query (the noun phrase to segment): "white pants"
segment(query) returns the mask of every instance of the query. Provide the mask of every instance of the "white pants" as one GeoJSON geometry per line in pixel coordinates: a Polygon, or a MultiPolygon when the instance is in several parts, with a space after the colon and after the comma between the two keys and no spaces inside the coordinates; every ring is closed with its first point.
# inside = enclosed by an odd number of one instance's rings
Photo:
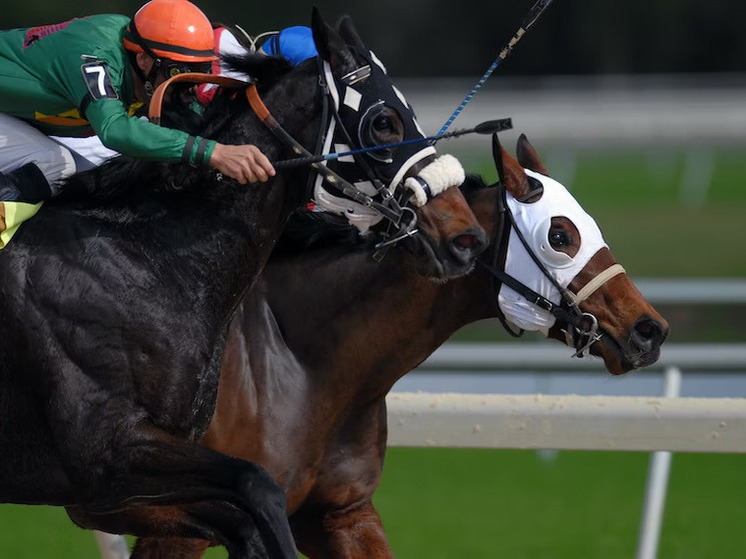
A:
{"type": "MultiPolygon", "coordinates": [[[[90,167],[95,167],[99,166],[109,159],[116,156],[120,155],[119,152],[110,149],[103,145],[99,137],[94,135],[94,136],[80,138],[78,137],[62,137],[52,136],[51,138],[69,149],[76,155],[78,155],[91,164],[90,167]]],[[[79,172],[86,169],[78,168],[79,172]]],[[[80,168],[80,163],[77,164],[80,168]]]]}
{"type": "Polygon", "coordinates": [[[24,121],[8,115],[0,113],[0,172],[7,173],[19,168],[28,163],[34,163],[41,171],[49,183],[53,197],[58,191],[60,182],[76,172],[92,168],[118,153],[105,147],[97,136],[82,138],[64,137],[49,137],[24,121]]]}

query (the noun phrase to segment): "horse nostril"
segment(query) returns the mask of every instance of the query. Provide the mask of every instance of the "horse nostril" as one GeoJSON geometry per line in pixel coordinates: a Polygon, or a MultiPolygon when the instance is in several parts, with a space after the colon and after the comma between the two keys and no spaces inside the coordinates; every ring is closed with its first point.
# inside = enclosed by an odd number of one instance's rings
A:
{"type": "Polygon", "coordinates": [[[486,235],[483,231],[475,230],[468,232],[459,234],[451,238],[450,244],[452,253],[460,260],[465,263],[480,254],[487,247],[486,235]]]}
{"type": "Polygon", "coordinates": [[[633,340],[641,349],[648,350],[657,349],[663,342],[667,336],[667,332],[659,322],[651,318],[647,317],[639,320],[633,325],[631,335],[633,340]]]}

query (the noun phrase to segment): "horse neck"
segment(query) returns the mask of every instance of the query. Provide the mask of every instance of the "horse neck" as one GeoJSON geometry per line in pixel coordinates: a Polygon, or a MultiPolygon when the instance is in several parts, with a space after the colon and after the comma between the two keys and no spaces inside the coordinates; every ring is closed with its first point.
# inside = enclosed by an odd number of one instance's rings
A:
{"type": "Polygon", "coordinates": [[[422,361],[462,326],[487,316],[489,281],[484,274],[474,274],[443,284],[437,284],[416,273],[414,257],[403,250],[394,250],[380,263],[373,262],[368,252],[345,253],[341,248],[313,254],[269,261],[260,281],[267,301],[287,347],[305,367],[309,382],[324,386],[345,387],[352,399],[374,398],[386,393],[396,381],[422,361]]]}
{"type": "MultiPolygon", "coordinates": [[[[323,94],[318,84],[318,74],[315,65],[306,65],[300,74],[294,71],[261,96],[270,113],[288,135],[310,152],[314,154],[322,126],[328,125],[322,121],[323,94]]],[[[289,178],[293,186],[288,195],[288,207],[292,212],[310,199],[311,193],[307,188],[311,171],[310,164],[299,168],[283,170],[279,174],[289,178]]],[[[259,135],[258,144],[266,156],[272,161],[287,159],[295,156],[295,149],[280,141],[266,126],[258,125],[259,135]]]]}
{"type": "MultiPolygon", "coordinates": [[[[244,293],[248,287],[244,278],[255,276],[267,260],[290,214],[304,204],[308,199],[307,185],[310,168],[279,170],[276,176],[267,183],[242,186],[230,181],[218,184],[211,195],[229,221],[244,224],[245,234],[233,237],[233,262],[224,262],[226,270],[234,275],[233,292],[244,293]],[[235,277],[236,261],[245,261],[250,268],[235,277]]],[[[321,123],[319,95],[316,74],[312,72],[286,77],[273,87],[262,97],[265,103],[284,130],[308,149],[312,150],[321,123]]],[[[227,127],[216,135],[216,140],[228,143],[246,143],[256,145],[272,162],[287,157],[288,148],[277,139],[267,127],[263,125],[253,113],[238,117],[254,122],[249,126],[227,127]]]]}

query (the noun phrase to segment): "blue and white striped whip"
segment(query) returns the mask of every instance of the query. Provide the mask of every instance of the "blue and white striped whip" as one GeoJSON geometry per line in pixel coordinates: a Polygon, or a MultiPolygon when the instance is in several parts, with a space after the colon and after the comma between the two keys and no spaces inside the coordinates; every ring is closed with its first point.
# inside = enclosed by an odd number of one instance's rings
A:
{"type": "Polygon", "coordinates": [[[509,42],[501,51],[498,56],[457,108],[444,124],[436,135],[439,136],[445,132],[474,96],[500,64],[510,53],[513,48],[528,30],[538,19],[545,10],[551,4],[552,0],[537,0],[524,19],[519,29],[509,42]]]}

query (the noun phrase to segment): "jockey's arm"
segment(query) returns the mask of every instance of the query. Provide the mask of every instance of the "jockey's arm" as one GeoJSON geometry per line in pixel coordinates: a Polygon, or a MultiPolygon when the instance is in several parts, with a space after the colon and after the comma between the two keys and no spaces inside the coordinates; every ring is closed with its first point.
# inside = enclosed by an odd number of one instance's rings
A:
{"type": "Polygon", "coordinates": [[[125,155],[137,158],[167,161],[183,161],[198,165],[207,165],[243,184],[247,182],[265,181],[275,173],[269,161],[255,146],[249,145],[234,146],[221,144],[199,136],[192,136],[183,131],[161,127],[139,118],[129,116],[121,102],[115,99],[100,99],[90,103],[86,110],[86,117],[105,146],[125,155]]]}
{"type": "Polygon", "coordinates": [[[104,145],[125,155],[135,158],[157,160],[172,162],[183,161],[199,165],[208,163],[216,142],[196,136],[191,136],[183,131],[161,127],[139,118],[128,115],[123,104],[117,99],[101,99],[90,103],[86,110],[86,117],[104,145]]]}

